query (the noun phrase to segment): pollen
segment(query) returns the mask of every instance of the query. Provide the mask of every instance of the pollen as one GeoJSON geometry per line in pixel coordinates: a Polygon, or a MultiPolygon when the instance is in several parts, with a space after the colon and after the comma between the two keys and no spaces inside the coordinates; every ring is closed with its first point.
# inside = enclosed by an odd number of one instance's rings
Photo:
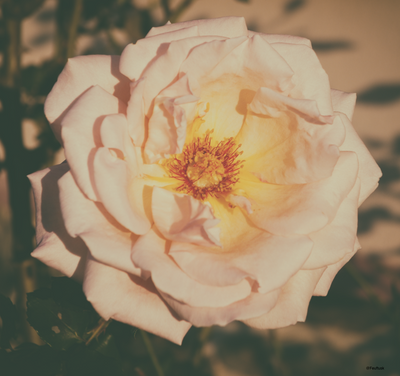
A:
{"type": "Polygon", "coordinates": [[[224,139],[214,146],[211,135],[213,131],[208,131],[204,137],[197,137],[190,143],[184,146],[182,153],[173,155],[163,163],[168,172],[170,177],[177,179],[181,184],[175,189],[179,192],[189,194],[197,199],[204,200],[209,196],[216,197],[225,193],[229,193],[239,180],[238,176],[244,161],[237,159],[243,152],[239,150],[241,144],[237,145],[232,137],[224,139]]]}

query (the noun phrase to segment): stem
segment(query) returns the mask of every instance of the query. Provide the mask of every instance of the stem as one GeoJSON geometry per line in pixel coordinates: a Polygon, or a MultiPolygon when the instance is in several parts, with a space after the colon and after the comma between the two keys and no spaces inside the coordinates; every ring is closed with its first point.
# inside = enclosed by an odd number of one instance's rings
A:
{"type": "Polygon", "coordinates": [[[81,16],[82,10],[82,5],[83,1],[81,0],[75,0],[74,5],[71,21],[68,34],[67,57],[68,58],[73,57],[75,54],[75,48],[77,32],[81,16]]]}
{"type": "Polygon", "coordinates": [[[100,319],[99,322],[98,326],[94,328],[91,335],[87,341],[86,341],[85,345],[88,346],[94,338],[97,338],[101,332],[102,331],[106,329],[111,322],[111,319],[107,321],[103,319],[100,319]]]}
{"type": "Polygon", "coordinates": [[[164,376],[164,373],[159,363],[153,348],[151,344],[150,340],[146,332],[142,330],[140,330],[144,343],[149,354],[153,364],[158,376],[164,376]]]}

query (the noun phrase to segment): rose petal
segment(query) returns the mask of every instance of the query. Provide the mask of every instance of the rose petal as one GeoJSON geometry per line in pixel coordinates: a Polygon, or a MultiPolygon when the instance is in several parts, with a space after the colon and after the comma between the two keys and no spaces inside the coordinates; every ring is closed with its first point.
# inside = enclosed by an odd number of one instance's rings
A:
{"type": "Polygon", "coordinates": [[[346,129],[346,137],[344,143],[340,146],[340,150],[347,151],[353,151],[357,154],[359,162],[359,169],[358,176],[361,181],[361,188],[358,205],[360,206],[369,195],[377,188],[379,179],[382,175],[382,172],[372,156],[359,137],[351,123],[344,114],[339,114],[346,129]]]}
{"type": "Polygon", "coordinates": [[[130,205],[129,196],[129,184],[131,179],[136,176],[132,172],[127,162],[111,155],[109,148],[98,148],[95,153],[93,163],[94,179],[97,195],[107,211],[122,225],[134,233],[141,235],[146,233],[151,229],[151,224],[144,213],[140,210],[136,210],[130,205]]]}
{"type": "Polygon", "coordinates": [[[72,176],[71,172],[66,172],[58,182],[61,200],[61,211],[65,226],[69,234],[74,237],[80,236],[86,244],[92,257],[96,260],[115,268],[137,275],[141,275],[141,270],[133,265],[130,259],[131,248],[137,237],[129,231],[124,228],[110,216],[104,208],[102,204],[86,199],[77,186],[72,176]]]}
{"type": "Polygon", "coordinates": [[[72,105],[64,117],[62,123],[62,136],[65,148],[65,154],[75,180],[80,188],[90,199],[94,200],[98,199],[93,187],[93,160],[95,148],[102,146],[99,130],[105,115],[116,113],[124,113],[126,109],[126,105],[115,97],[110,94],[99,86],[94,86],[88,90],[76,101],[72,105]]]}
{"type": "Polygon", "coordinates": [[[341,260],[334,264],[328,266],[321,277],[314,291],[313,295],[318,296],[325,296],[327,295],[334,278],[339,271],[354,255],[361,247],[357,239],[356,240],[354,246],[354,250],[344,256],[341,260]]]}
{"type": "Polygon", "coordinates": [[[139,40],[134,44],[130,44],[126,46],[121,56],[120,71],[132,80],[137,80],[150,62],[155,58],[166,52],[169,43],[176,40],[180,40],[186,38],[194,37],[199,35],[197,26],[187,27],[187,28],[170,31],[162,34],[147,37],[139,40]]]}
{"type": "Polygon", "coordinates": [[[333,115],[329,79],[325,71],[322,67],[316,54],[312,49],[303,44],[274,43],[272,47],[279,53],[294,72],[293,79],[294,88],[290,92],[289,96],[294,98],[316,100],[319,110],[322,115],[333,115]]]}
{"type": "Polygon", "coordinates": [[[143,96],[146,80],[142,78],[130,84],[130,88],[131,96],[127,108],[127,113],[128,131],[131,138],[136,146],[142,147],[145,140],[145,122],[144,107],[143,96]]]}
{"type": "Polygon", "coordinates": [[[162,188],[154,187],[152,199],[152,211],[155,224],[164,237],[172,241],[187,242],[205,246],[209,246],[220,245],[219,236],[220,229],[215,226],[221,221],[214,216],[210,207],[202,203],[191,196],[187,195],[176,194],[162,188]]]}
{"type": "Polygon", "coordinates": [[[307,236],[299,236],[282,237],[273,235],[260,231],[259,235],[245,243],[240,243],[233,249],[228,252],[212,252],[207,248],[185,243],[173,242],[169,253],[185,273],[200,283],[215,286],[224,286],[236,284],[246,278],[250,278],[258,282],[258,287],[257,291],[264,294],[283,286],[291,276],[299,270],[310,255],[313,244],[307,236]]]}
{"type": "Polygon", "coordinates": [[[192,117],[196,105],[199,98],[193,95],[187,76],[183,75],[179,80],[163,91],[156,97],[153,112],[148,124],[148,136],[144,150],[148,163],[154,163],[170,154],[178,154],[182,152],[186,137],[186,129],[188,122],[186,111],[182,106],[192,104],[192,109],[187,108],[192,114],[189,116],[192,117]]]}
{"type": "Polygon", "coordinates": [[[260,88],[249,107],[245,123],[236,138],[236,142],[242,145],[243,152],[241,159],[245,160],[245,169],[253,173],[263,181],[278,184],[303,184],[321,180],[330,176],[339,156],[339,147],[343,142],[345,135],[344,127],[339,116],[333,118],[333,124],[318,125],[319,122],[332,120],[321,116],[313,101],[297,100],[283,96],[266,88],[260,88]],[[276,109],[288,106],[285,112],[276,109]],[[261,113],[258,116],[255,112],[261,113]]]}
{"type": "Polygon", "coordinates": [[[265,34],[252,31],[249,30],[248,33],[249,37],[251,37],[255,35],[258,35],[264,39],[270,44],[279,43],[298,44],[302,44],[306,46],[311,48],[312,47],[311,42],[309,39],[301,37],[288,35],[269,34],[265,34]]]}
{"type": "Polygon", "coordinates": [[[315,269],[336,263],[340,260],[348,253],[352,252],[357,235],[357,216],[358,200],[360,188],[360,182],[358,178],[356,183],[351,191],[341,204],[333,221],[325,227],[317,232],[309,235],[310,239],[314,242],[314,246],[310,256],[301,269],[315,269]]]}
{"type": "Polygon", "coordinates": [[[235,320],[244,320],[267,313],[274,307],[279,295],[279,289],[266,294],[251,293],[247,298],[224,307],[192,307],[179,301],[168,295],[161,292],[161,295],[164,299],[174,310],[183,319],[192,323],[196,327],[216,325],[224,326],[235,320]]]}
{"type": "Polygon", "coordinates": [[[144,281],[140,278],[126,273],[98,262],[89,257],[85,272],[85,279],[83,285],[83,289],[87,298],[91,303],[95,309],[105,320],[112,319],[137,327],[167,339],[177,344],[181,344],[183,338],[191,326],[191,324],[185,321],[176,319],[162,300],[150,280],[144,281]]]}
{"type": "Polygon", "coordinates": [[[243,320],[245,324],[258,329],[272,329],[284,327],[300,322],[304,322],[307,314],[308,306],[314,290],[325,268],[310,270],[300,270],[290,279],[282,289],[275,306],[267,313],[259,317],[243,320]]]}
{"type": "Polygon", "coordinates": [[[142,73],[141,78],[146,77],[146,82],[145,89],[143,94],[145,113],[150,118],[154,99],[163,89],[167,87],[175,81],[178,75],[181,64],[186,58],[190,50],[195,46],[218,39],[224,39],[221,37],[202,36],[198,37],[193,37],[171,42],[166,52],[150,63],[142,73]]]}
{"type": "Polygon", "coordinates": [[[347,116],[350,121],[352,119],[356,102],[356,93],[348,93],[337,90],[331,89],[332,104],[334,111],[343,113],[347,116]]]}
{"type": "Polygon", "coordinates": [[[165,33],[181,29],[186,29],[190,27],[198,27],[198,31],[200,36],[210,35],[221,36],[229,38],[233,38],[241,36],[247,36],[248,33],[245,20],[243,17],[223,17],[221,18],[197,20],[175,23],[174,24],[168,23],[160,27],[153,27],[146,36],[146,38],[165,33]]]}
{"type": "Polygon", "coordinates": [[[236,184],[236,188],[245,191],[247,196],[252,203],[253,213],[248,216],[256,226],[277,235],[298,234],[308,234],[319,230],[333,220],[341,203],[346,197],[355,184],[358,168],[357,156],[351,152],[341,152],[341,155],[331,177],[313,183],[302,185],[279,185],[241,181],[236,184]]]}
{"type": "Polygon", "coordinates": [[[251,282],[244,280],[235,285],[229,286],[219,287],[203,285],[192,279],[180,269],[166,253],[167,242],[152,230],[145,235],[141,236],[132,248],[132,260],[136,266],[150,273],[154,284],[158,291],[173,297],[177,300],[192,307],[222,307],[243,299],[251,293],[251,282]]]}
{"type": "Polygon", "coordinates": [[[62,144],[61,133],[61,125],[63,118],[74,101],[79,97],[88,89],[94,85],[101,86],[104,90],[126,103],[129,98],[129,80],[119,70],[120,56],[96,55],[90,56],[80,56],[69,59],[64,69],[58,78],[57,82],[47,97],[44,109],[53,131],[58,141],[62,144]]]}
{"type": "Polygon", "coordinates": [[[60,204],[59,189],[57,183],[60,178],[69,171],[68,163],[64,163],[59,165],[39,171],[28,176],[32,185],[36,209],[36,238],[37,248],[33,251],[31,255],[51,267],[59,271],[65,275],[73,278],[79,281],[83,280],[84,265],[88,248],[80,238],[73,238],[67,232],[62,218],[60,204]]]}
{"type": "Polygon", "coordinates": [[[318,124],[332,124],[334,119],[333,116],[322,116],[318,108],[316,101],[307,99],[296,99],[288,97],[266,87],[261,87],[257,92],[253,100],[249,106],[249,110],[255,114],[266,115],[269,117],[280,117],[282,111],[290,110],[296,113],[308,122],[318,124]]]}

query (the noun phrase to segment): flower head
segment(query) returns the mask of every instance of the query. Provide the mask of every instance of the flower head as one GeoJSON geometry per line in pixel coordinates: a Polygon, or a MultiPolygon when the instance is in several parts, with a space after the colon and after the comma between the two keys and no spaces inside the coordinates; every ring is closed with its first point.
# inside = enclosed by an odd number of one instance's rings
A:
{"type": "Polygon", "coordinates": [[[335,275],[360,247],[356,238],[357,208],[377,186],[380,170],[350,124],[356,96],[330,89],[328,79],[308,41],[302,38],[249,32],[242,18],[227,18],[194,21],[153,28],[145,38],[127,46],[121,56],[84,56],[70,59],[46,101],[45,111],[55,134],[65,148],[66,162],[31,175],[37,210],[37,248],[32,255],[58,270],[81,281],[87,298],[105,319],[114,318],[180,343],[190,326],[224,325],[238,319],[256,328],[277,328],[304,320],[311,295],[326,295],[335,275]]]}

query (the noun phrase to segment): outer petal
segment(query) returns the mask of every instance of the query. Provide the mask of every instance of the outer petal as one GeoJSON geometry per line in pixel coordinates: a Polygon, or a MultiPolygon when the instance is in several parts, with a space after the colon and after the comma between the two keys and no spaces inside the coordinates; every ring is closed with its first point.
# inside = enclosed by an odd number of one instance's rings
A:
{"type": "Polygon", "coordinates": [[[317,285],[314,291],[313,295],[318,296],[325,296],[327,295],[334,278],[339,271],[354,255],[361,247],[357,239],[354,245],[354,250],[350,253],[349,253],[339,261],[336,263],[328,266],[324,272],[317,285]]]}
{"type": "Polygon", "coordinates": [[[181,268],[192,278],[204,284],[216,286],[223,286],[236,284],[245,278],[250,278],[258,282],[257,291],[264,294],[283,286],[291,276],[295,274],[301,267],[310,254],[313,244],[307,236],[278,237],[261,231],[258,236],[243,244],[238,244],[236,249],[229,252],[212,252],[208,249],[190,244],[173,242],[169,253],[181,268]]]}
{"type": "Polygon", "coordinates": [[[266,294],[251,293],[247,298],[224,307],[192,307],[177,300],[163,293],[160,293],[165,300],[177,313],[180,317],[198,327],[216,325],[224,326],[235,320],[244,320],[267,313],[273,308],[277,301],[280,290],[276,290],[266,294]]]}
{"type": "Polygon", "coordinates": [[[340,112],[346,115],[351,122],[352,119],[356,102],[356,93],[348,93],[337,90],[331,89],[331,94],[333,110],[337,112],[340,112]]]}
{"type": "Polygon", "coordinates": [[[169,23],[160,27],[153,27],[146,36],[146,38],[156,35],[167,33],[175,30],[184,29],[196,26],[198,29],[200,36],[209,35],[221,36],[229,38],[232,38],[240,36],[247,36],[248,33],[245,20],[243,17],[224,17],[222,18],[198,20],[176,23],[173,24],[169,23]]]}
{"type": "Polygon", "coordinates": [[[267,88],[260,88],[250,105],[245,123],[236,138],[236,142],[242,144],[243,153],[242,157],[245,161],[245,169],[253,173],[263,181],[278,184],[301,184],[313,182],[326,178],[331,175],[339,157],[339,148],[345,137],[345,129],[339,116],[334,118],[321,116],[314,101],[292,99],[275,92],[267,88]],[[332,120],[333,124],[318,125],[332,120]]]}
{"type": "Polygon", "coordinates": [[[293,81],[294,87],[290,92],[290,96],[301,99],[310,99],[316,101],[320,112],[324,115],[332,115],[333,113],[330,91],[329,79],[325,71],[322,67],[314,51],[310,48],[302,44],[275,43],[271,46],[279,53],[294,72],[293,81]]]}
{"type": "Polygon", "coordinates": [[[350,152],[342,152],[338,162],[333,171],[332,176],[321,181],[303,185],[277,185],[239,181],[236,185],[237,189],[243,189],[252,203],[253,214],[248,216],[255,225],[267,231],[280,235],[291,234],[308,234],[319,230],[333,220],[340,205],[354,186],[357,177],[358,163],[356,155],[350,152]]]}
{"type": "Polygon", "coordinates": [[[94,153],[96,148],[102,146],[99,129],[105,115],[122,112],[123,114],[126,109],[126,105],[100,87],[94,86],[83,94],[71,107],[63,119],[62,124],[62,137],[64,142],[66,158],[70,166],[74,177],[79,187],[90,199],[95,200],[98,198],[93,188],[93,161],[94,153]]]}
{"type": "Polygon", "coordinates": [[[250,319],[244,320],[245,323],[250,326],[259,329],[274,329],[292,325],[300,321],[301,322],[305,321],[307,313],[309,302],[316,286],[325,268],[310,270],[301,270],[291,278],[283,288],[276,304],[272,310],[262,316],[250,319]]]}
{"type": "Polygon", "coordinates": [[[301,44],[311,48],[312,47],[311,42],[309,39],[301,37],[288,35],[269,34],[265,34],[252,31],[249,30],[248,33],[249,37],[251,37],[255,35],[259,35],[269,43],[271,44],[278,43],[297,44],[301,44]]]}
{"type": "Polygon", "coordinates": [[[150,62],[165,52],[168,48],[168,44],[173,41],[191,37],[194,37],[199,35],[197,26],[187,27],[187,28],[170,31],[162,34],[151,36],[147,36],[146,38],[138,40],[136,44],[129,44],[124,50],[121,56],[120,71],[132,80],[137,80],[150,62]]]}
{"type": "Polygon", "coordinates": [[[146,80],[142,78],[130,84],[130,88],[131,96],[128,103],[127,111],[128,131],[131,138],[136,146],[142,147],[145,140],[145,122],[144,107],[143,96],[146,80]]]}
{"type": "Polygon", "coordinates": [[[180,269],[166,253],[167,242],[152,230],[148,233],[140,237],[133,247],[132,252],[132,259],[135,265],[150,273],[153,281],[158,291],[172,297],[178,301],[193,307],[222,307],[243,299],[251,293],[251,282],[244,280],[233,286],[222,287],[218,287],[203,285],[192,279],[180,269]]]}
{"type": "Polygon", "coordinates": [[[50,93],[47,97],[44,110],[58,141],[62,144],[61,133],[61,124],[64,117],[70,107],[79,96],[92,86],[98,85],[106,91],[126,103],[129,98],[129,80],[119,70],[120,56],[96,55],[89,56],[80,56],[69,59],[64,69],[58,78],[57,82],[50,93]]]}
{"type": "Polygon", "coordinates": [[[58,182],[61,200],[61,211],[65,226],[69,234],[74,237],[78,236],[83,239],[87,246],[92,257],[98,261],[129,273],[137,275],[141,275],[141,270],[133,265],[130,259],[131,248],[137,237],[117,223],[114,218],[110,216],[104,208],[102,204],[93,202],[85,198],[77,186],[70,172],[67,172],[58,182]]]}
{"type": "Polygon", "coordinates": [[[204,246],[208,246],[221,245],[219,239],[220,228],[214,227],[221,221],[214,216],[210,207],[193,198],[192,196],[176,194],[162,188],[154,187],[152,199],[152,211],[154,221],[158,229],[167,240],[192,243],[204,246]]]}
{"type": "Polygon", "coordinates": [[[167,339],[177,344],[181,344],[183,338],[191,326],[188,322],[177,319],[162,300],[150,280],[144,281],[139,277],[133,276],[112,267],[107,266],[94,260],[89,257],[85,273],[85,279],[83,285],[83,289],[87,298],[91,303],[95,309],[103,318],[107,320],[111,318],[145,330],[167,339]]]}
{"type": "Polygon", "coordinates": [[[347,254],[352,252],[353,250],[357,235],[357,216],[358,200],[360,188],[360,182],[358,178],[357,181],[350,193],[343,201],[338,210],[336,216],[332,222],[318,232],[309,235],[314,243],[314,247],[310,256],[301,269],[315,269],[336,263],[340,260],[347,254]]]}
{"type": "Polygon", "coordinates": [[[361,189],[359,199],[359,207],[367,197],[377,188],[379,179],[382,175],[382,172],[372,156],[361,140],[348,119],[344,114],[340,114],[340,116],[346,129],[346,138],[343,144],[341,145],[340,150],[349,151],[353,151],[357,154],[359,161],[359,171],[358,175],[361,181],[361,189]]]}
{"type": "Polygon", "coordinates": [[[37,247],[32,254],[32,256],[69,277],[82,281],[87,250],[86,244],[79,238],[73,238],[68,234],[62,219],[60,204],[60,197],[57,182],[69,169],[68,164],[64,163],[29,175],[33,190],[36,209],[36,239],[37,247]]]}
{"type": "Polygon", "coordinates": [[[145,214],[140,210],[136,210],[130,205],[129,194],[128,190],[131,180],[134,176],[131,171],[127,162],[118,158],[110,153],[109,148],[98,148],[95,154],[93,162],[94,180],[98,196],[107,211],[122,225],[134,233],[139,235],[147,233],[151,229],[151,224],[145,214]]]}

